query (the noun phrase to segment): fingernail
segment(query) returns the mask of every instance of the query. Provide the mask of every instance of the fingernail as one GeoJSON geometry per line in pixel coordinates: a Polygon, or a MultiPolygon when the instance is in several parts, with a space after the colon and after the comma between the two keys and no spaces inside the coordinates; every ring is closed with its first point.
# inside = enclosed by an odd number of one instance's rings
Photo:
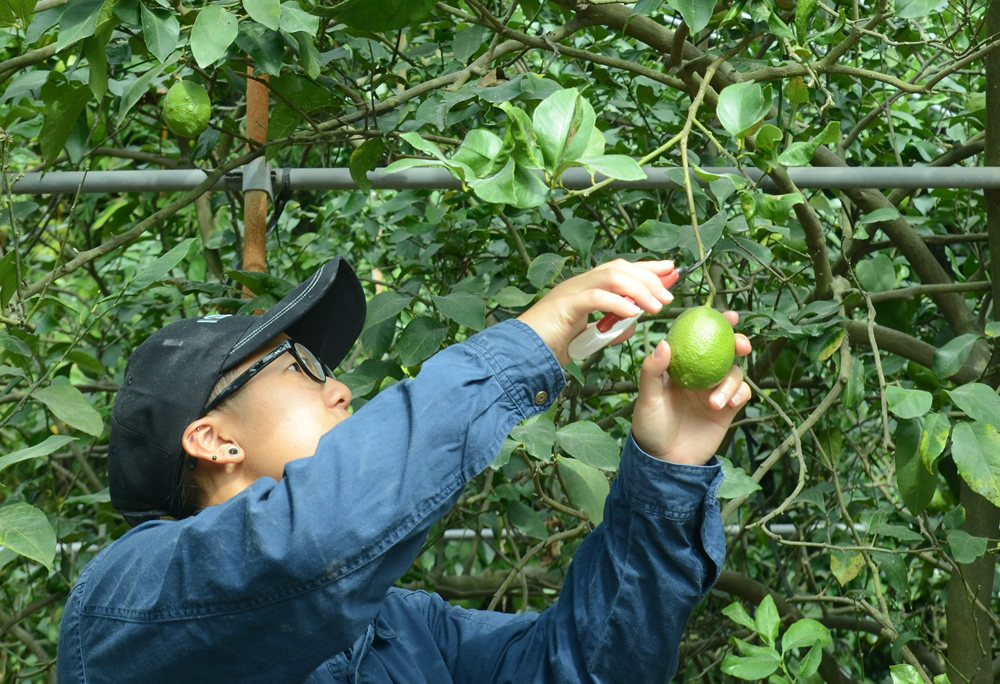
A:
{"type": "Polygon", "coordinates": [[[720,391],[712,395],[711,399],[711,403],[717,408],[721,408],[725,405],[726,401],[726,397],[724,393],[720,391]]]}
{"type": "Polygon", "coordinates": [[[663,297],[666,301],[664,302],[667,304],[672,303],[674,299],[674,297],[670,291],[664,288],[664,292],[663,297]]]}

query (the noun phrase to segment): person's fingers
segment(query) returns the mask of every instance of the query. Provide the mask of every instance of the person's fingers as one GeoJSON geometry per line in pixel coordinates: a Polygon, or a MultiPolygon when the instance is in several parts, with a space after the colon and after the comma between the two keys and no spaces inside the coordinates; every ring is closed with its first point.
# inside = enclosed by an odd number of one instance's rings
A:
{"type": "Polygon", "coordinates": [[[736,333],[735,338],[736,356],[746,356],[751,352],[752,348],[750,340],[744,335],[740,333],[736,333]]]}
{"type": "Polygon", "coordinates": [[[728,320],[730,324],[734,327],[738,324],[739,320],[739,314],[732,310],[723,312],[723,316],[728,320]]]}
{"type": "Polygon", "coordinates": [[[731,404],[732,399],[739,393],[745,384],[743,381],[743,370],[738,366],[733,366],[722,382],[710,391],[709,404],[716,409],[721,409],[731,404]]]}
{"type": "Polygon", "coordinates": [[[640,372],[639,401],[649,394],[662,392],[663,386],[663,377],[670,363],[671,352],[668,343],[664,340],[659,342],[652,352],[643,362],[640,372]]]}
{"type": "Polygon", "coordinates": [[[643,309],[654,313],[659,311],[663,305],[673,301],[673,295],[663,285],[661,277],[673,270],[673,261],[630,262],[623,259],[617,259],[602,265],[593,271],[607,279],[600,286],[623,296],[629,296],[643,309]]]}

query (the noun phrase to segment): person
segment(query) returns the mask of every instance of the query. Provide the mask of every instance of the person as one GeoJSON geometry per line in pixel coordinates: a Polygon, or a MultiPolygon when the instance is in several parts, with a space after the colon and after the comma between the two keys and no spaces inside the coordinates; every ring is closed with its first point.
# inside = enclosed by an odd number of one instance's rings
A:
{"type": "MultiPolygon", "coordinates": [[[[673,298],[658,280],[674,266],[669,261],[616,261],[563,281],[517,318],[495,324],[428,359],[416,377],[397,383],[351,414],[351,392],[331,374],[358,338],[366,313],[362,287],[349,265],[339,257],[328,262],[263,315],[186,318],[157,331],[132,352],[113,408],[108,460],[111,502],[134,527],[86,564],[68,598],[60,626],[56,676],[60,682],[541,682],[651,682],[668,680],[677,668],[679,642],[692,609],[719,576],[725,547],[715,492],[723,476],[713,453],[750,392],[737,365],[713,391],[682,391],[665,377],[671,350],[664,341],[643,361],[633,423],[602,520],[575,552],[557,602],[542,612],[514,614],[462,609],[431,593],[393,587],[418,554],[430,526],[454,505],[468,481],[492,462],[509,430],[519,421],[547,410],[563,388],[568,344],[595,310],[624,316],[658,311],[673,298]]],[[[749,353],[749,340],[737,333],[737,354],[749,353]]]]}

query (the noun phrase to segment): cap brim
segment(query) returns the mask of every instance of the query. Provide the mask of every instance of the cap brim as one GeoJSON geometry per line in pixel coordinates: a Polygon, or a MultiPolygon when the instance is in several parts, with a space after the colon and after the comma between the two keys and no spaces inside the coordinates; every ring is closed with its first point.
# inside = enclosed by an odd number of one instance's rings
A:
{"type": "Polygon", "coordinates": [[[353,269],[339,256],[322,266],[308,279],[296,287],[250,326],[243,337],[235,344],[223,367],[223,371],[232,368],[269,341],[283,332],[302,343],[320,358],[329,368],[336,368],[346,356],[359,336],[364,325],[366,310],[364,291],[353,269]]]}

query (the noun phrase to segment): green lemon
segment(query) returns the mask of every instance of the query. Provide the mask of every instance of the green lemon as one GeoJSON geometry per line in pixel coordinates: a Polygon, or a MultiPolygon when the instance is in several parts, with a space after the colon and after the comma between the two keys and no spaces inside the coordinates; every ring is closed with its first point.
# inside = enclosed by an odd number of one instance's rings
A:
{"type": "Polygon", "coordinates": [[[707,306],[690,308],[680,315],[672,325],[666,338],[671,350],[671,358],[668,373],[673,382],[687,389],[700,391],[709,389],[719,384],[725,377],[734,363],[735,355],[734,331],[727,319],[719,311],[707,306]]]}
{"type": "Polygon", "coordinates": [[[190,81],[178,81],[168,91],[162,102],[162,113],[163,119],[170,131],[179,136],[192,138],[198,136],[207,128],[211,113],[211,103],[207,92],[204,87],[197,83],[190,81]]]}

